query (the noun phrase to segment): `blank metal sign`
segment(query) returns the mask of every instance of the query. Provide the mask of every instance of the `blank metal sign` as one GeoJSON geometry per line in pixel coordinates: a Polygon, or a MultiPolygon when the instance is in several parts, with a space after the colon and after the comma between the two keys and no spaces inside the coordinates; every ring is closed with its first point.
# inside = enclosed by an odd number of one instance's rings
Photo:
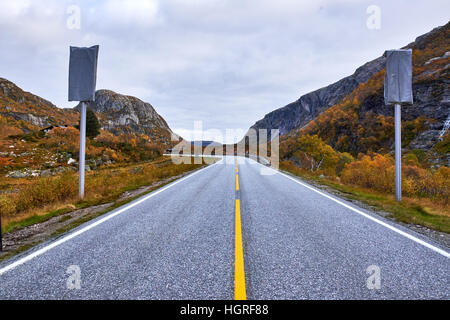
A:
{"type": "Polygon", "coordinates": [[[412,52],[411,48],[406,50],[390,50],[385,52],[386,62],[385,87],[385,104],[387,105],[399,103],[400,104],[404,103],[411,104],[413,103],[412,81],[412,52]]]}
{"type": "Polygon", "coordinates": [[[69,101],[94,101],[95,99],[96,76],[97,72],[97,65],[99,46],[98,45],[88,48],[70,47],[69,77],[69,101]]]}

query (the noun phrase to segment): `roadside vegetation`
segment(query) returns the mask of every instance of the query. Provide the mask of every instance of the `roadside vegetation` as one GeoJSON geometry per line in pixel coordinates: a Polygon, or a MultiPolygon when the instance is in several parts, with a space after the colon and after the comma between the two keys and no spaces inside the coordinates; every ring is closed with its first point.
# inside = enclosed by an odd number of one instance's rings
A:
{"type": "MultiPolygon", "coordinates": [[[[79,131],[74,127],[55,127],[47,132],[41,131],[36,131],[27,134],[11,135],[0,140],[0,174],[5,175],[12,172],[25,174],[24,170],[34,170],[36,174],[40,174],[43,170],[53,170],[57,168],[70,170],[70,167],[76,168],[79,154],[79,131]]],[[[165,149],[165,145],[151,143],[149,138],[143,134],[133,133],[123,134],[116,136],[105,130],[99,130],[95,137],[88,137],[86,147],[86,156],[87,164],[92,168],[118,163],[126,163],[153,160],[161,156],[165,149]]]]}
{"type": "Polygon", "coordinates": [[[154,184],[196,169],[204,166],[197,164],[187,164],[175,165],[169,157],[161,157],[153,161],[129,165],[110,165],[101,169],[91,171],[86,173],[86,198],[82,201],[78,199],[78,175],[74,172],[65,172],[56,176],[42,177],[28,177],[20,179],[14,178],[1,178],[0,183],[0,210],[2,221],[2,229],[4,233],[15,229],[19,229],[77,209],[117,201],[125,192],[154,184]]]}
{"type": "MultiPolygon", "coordinates": [[[[426,113],[403,119],[402,124],[402,184],[403,202],[397,203],[394,197],[395,188],[394,129],[394,120],[391,109],[384,107],[383,91],[385,70],[375,73],[367,82],[362,83],[338,103],[327,109],[306,125],[280,138],[280,153],[281,169],[317,183],[334,188],[350,198],[359,200],[388,213],[395,219],[406,223],[415,224],[450,233],[450,133],[448,132],[437,141],[431,141],[427,138],[421,138],[421,134],[429,130],[437,121],[433,118],[427,118],[426,113]],[[420,143],[413,143],[417,137],[420,143]]],[[[413,48],[413,85],[417,87],[432,84],[430,97],[444,97],[445,81],[448,77],[448,65],[450,58],[446,54],[450,49],[449,32],[450,28],[446,27],[433,34],[425,44],[413,48]]]]}
{"type": "MultiPolygon", "coordinates": [[[[11,239],[17,233],[27,233],[27,239],[9,241],[6,257],[21,251],[16,246],[22,243],[24,248],[53,236],[56,228],[61,227],[60,233],[108,211],[152,190],[172,181],[180,176],[203,166],[203,164],[186,164],[175,165],[170,157],[161,156],[168,146],[163,131],[159,140],[157,127],[152,134],[157,138],[129,130],[115,134],[101,128],[95,113],[88,109],[87,122],[85,198],[82,202],[78,197],[78,189],[79,125],[55,125],[43,129],[11,118],[0,116],[0,195],[0,209],[2,233],[10,233],[7,238],[11,239]],[[80,209],[91,212],[86,215],[80,213],[80,209]],[[29,231],[27,226],[33,226],[33,230],[29,231]]],[[[8,101],[10,110],[24,107],[8,101]]],[[[70,123],[74,123],[77,118],[75,114],[70,123]]],[[[53,111],[60,111],[54,106],[53,111]]]]}
{"type": "Polygon", "coordinates": [[[395,187],[395,160],[390,154],[371,153],[365,154],[360,153],[354,158],[351,154],[338,152],[324,142],[317,136],[302,135],[297,139],[294,150],[283,149],[281,156],[281,169],[304,178],[333,188],[353,199],[359,200],[372,206],[390,213],[395,220],[415,224],[450,233],[450,167],[442,166],[432,168],[421,163],[418,156],[413,152],[404,154],[402,168],[402,185],[403,199],[402,203],[396,202],[394,197],[395,187]]]}

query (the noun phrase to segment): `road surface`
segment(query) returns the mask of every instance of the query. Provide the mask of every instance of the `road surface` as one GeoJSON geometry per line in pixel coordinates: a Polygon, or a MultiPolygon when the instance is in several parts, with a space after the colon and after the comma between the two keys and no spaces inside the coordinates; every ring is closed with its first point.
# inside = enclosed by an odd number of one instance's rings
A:
{"type": "Polygon", "coordinates": [[[240,158],[236,167],[235,157],[229,157],[81,226],[58,238],[40,245],[0,265],[0,299],[270,299],[450,299],[450,265],[448,248],[444,248],[425,237],[347,202],[314,188],[295,178],[268,169],[250,159],[240,158]]]}

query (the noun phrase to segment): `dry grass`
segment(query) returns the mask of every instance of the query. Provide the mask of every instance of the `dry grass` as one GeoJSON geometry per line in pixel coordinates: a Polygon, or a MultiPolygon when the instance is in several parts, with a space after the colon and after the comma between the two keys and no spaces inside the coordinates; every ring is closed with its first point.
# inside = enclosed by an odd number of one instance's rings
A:
{"type": "Polygon", "coordinates": [[[17,226],[23,221],[32,221],[36,221],[52,212],[66,211],[71,209],[80,208],[115,201],[126,191],[149,185],[161,180],[193,170],[203,165],[187,164],[176,165],[166,158],[162,158],[152,162],[124,167],[116,167],[93,171],[86,173],[85,198],[82,202],[78,198],[78,175],[74,173],[65,173],[55,177],[43,178],[11,179],[3,179],[0,186],[4,193],[0,195],[0,212],[2,219],[2,228],[5,232],[10,230],[12,225],[17,226]]]}
{"type": "Polygon", "coordinates": [[[338,177],[326,177],[320,178],[318,174],[314,174],[308,171],[295,166],[292,162],[287,161],[281,163],[280,168],[293,174],[319,184],[328,186],[340,192],[346,197],[360,201],[380,210],[390,213],[394,219],[402,222],[422,225],[433,229],[450,233],[450,206],[448,206],[448,198],[436,197],[436,193],[432,193],[422,196],[415,196],[407,195],[402,198],[401,204],[395,200],[394,193],[388,191],[384,192],[371,188],[358,185],[366,180],[354,180],[355,183],[349,184],[342,183],[338,177]]]}

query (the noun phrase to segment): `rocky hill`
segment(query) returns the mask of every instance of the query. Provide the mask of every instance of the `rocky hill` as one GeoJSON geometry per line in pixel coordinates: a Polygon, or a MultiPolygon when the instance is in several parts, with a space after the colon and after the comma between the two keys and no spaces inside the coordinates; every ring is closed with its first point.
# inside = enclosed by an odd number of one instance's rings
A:
{"type": "Polygon", "coordinates": [[[384,58],[381,57],[372,61],[357,69],[354,74],[328,86],[309,93],[301,97],[296,101],[287,105],[268,114],[261,120],[257,121],[251,128],[256,129],[280,129],[280,135],[287,134],[292,130],[303,126],[316,117],[325,110],[342,100],[348,94],[354,90],[359,84],[367,81],[376,73],[383,69],[384,65],[384,58]]]}
{"type": "MultiPolygon", "coordinates": [[[[284,157],[289,158],[296,149],[296,138],[305,134],[318,136],[337,151],[350,153],[356,157],[359,153],[377,152],[382,153],[390,153],[393,149],[393,108],[384,104],[383,90],[384,76],[384,58],[380,57],[357,69],[354,74],[331,85],[303,96],[297,101],[270,113],[252,127],[256,129],[267,128],[280,128],[282,148],[285,152],[284,157]]],[[[402,107],[403,147],[420,155],[427,153],[428,160],[432,163],[449,165],[450,155],[447,130],[450,118],[450,93],[449,89],[450,75],[450,23],[419,37],[412,43],[404,47],[413,49],[413,82],[414,104],[402,107]]]]}
{"type": "Polygon", "coordinates": [[[13,83],[3,78],[0,78],[0,116],[4,119],[2,125],[3,132],[25,133],[29,133],[36,130],[53,125],[57,125],[76,124],[78,116],[76,111],[58,108],[50,102],[40,97],[28,92],[26,92],[13,83]]]}
{"type": "MultiPolygon", "coordinates": [[[[170,140],[171,130],[164,119],[157,113],[151,104],[142,101],[135,97],[119,94],[109,90],[98,90],[95,95],[95,102],[88,103],[88,107],[95,112],[98,116],[103,129],[111,132],[116,135],[124,133],[138,133],[147,135],[153,140],[157,140],[162,143],[169,144],[170,140]]],[[[76,108],[79,109],[79,104],[76,108]]]]}
{"type": "MultiPolygon", "coordinates": [[[[310,127],[315,128],[307,130],[308,133],[323,133],[328,132],[326,139],[333,147],[342,147],[337,143],[341,135],[349,135],[354,127],[327,122],[323,116],[319,122],[311,123],[327,110],[355,97],[364,90],[367,94],[357,96],[361,100],[354,103],[358,105],[357,116],[358,120],[363,120],[370,114],[390,117],[394,114],[392,108],[384,105],[383,90],[384,58],[380,57],[358,68],[354,74],[326,87],[307,94],[301,97],[296,101],[284,107],[267,114],[263,119],[255,123],[253,129],[270,129],[279,128],[280,135],[295,134],[300,129],[310,127]]],[[[409,139],[412,148],[429,149],[441,138],[444,125],[449,116],[449,110],[450,95],[449,88],[450,38],[450,24],[437,28],[426,34],[421,36],[404,48],[413,48],[414,86],[414,105],[402,108],[403,121],[413,121],[421,117],[424,121],[423,128],[417,131],[415,136],[409,139]]],[[[369,138],[370,136],[353,135],[353,140],[347,141],[347,147],[343,147],[341,151],[366,152],[368,148],[359,148],[360,138],[369,138]]],[[[386,141],[383,146],[390,149],[390,141],[386,141]]]]}
{"type": "MultiPolygon", "coordinates": [[[[79,149],[79,132],[76,128],[80,117],[78,109],[63,109],[42,98],[21,89],[13,83],[0,77],[0,173],[12,177],[24,177],[42,175],[51,175],[70,170],[76,169],[79,149]]],[[[99,118],[102,128],[99,135],[95,138],[87,140],[87,158],[89,167],[94,169],[99,166],[152,160],[161,155],[165,150],[173,145],[171,138],[172,133],[166,122],[155,110],[151,105],[133,97],[121,95],[107,90],[99,90],[96,94],[96,102],[88,105],[99,118]]]]}

